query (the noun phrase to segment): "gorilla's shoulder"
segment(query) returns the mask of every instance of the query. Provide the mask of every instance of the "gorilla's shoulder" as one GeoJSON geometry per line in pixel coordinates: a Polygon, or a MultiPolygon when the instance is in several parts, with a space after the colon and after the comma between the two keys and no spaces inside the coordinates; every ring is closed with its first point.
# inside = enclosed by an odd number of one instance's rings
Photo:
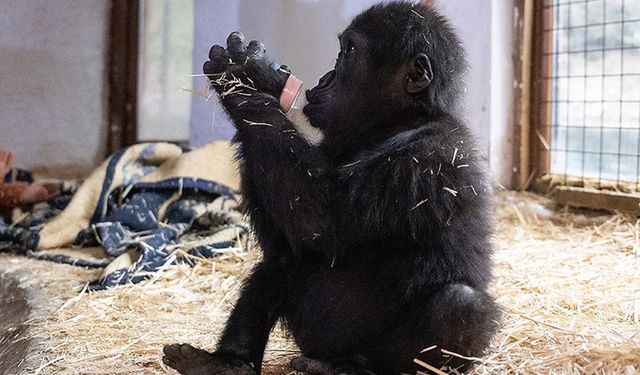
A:
{"type": "Polygon", "coordinates": [[[476,143],[474,138],[470,133],[465,123],[459,119],[449,116],[444,116],[439,118],[421,122],[415,128],[398,133],[387,140],[381,147],[383,150],[399,152],[409,152],[413,155],[433,156],[437,156],[447,150],[453,150],[457,147],[459,150],[476,148],[476,143]]]}

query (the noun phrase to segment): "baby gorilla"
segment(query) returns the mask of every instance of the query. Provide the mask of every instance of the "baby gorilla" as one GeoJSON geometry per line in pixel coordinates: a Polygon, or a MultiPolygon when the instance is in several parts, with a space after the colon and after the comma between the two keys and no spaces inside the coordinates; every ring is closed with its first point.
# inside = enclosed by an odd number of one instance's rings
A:
{"type": "Polygon", "coordinates": [[[467,357],[482,355],[495,331],[499,309],[486,291],[490,277],[491,193],[479,153],[461,117],[460,101],[465,70],[464,54],[460,42],[447,22],[430,7],[399,2],[375,6],[357,16],[339,37],[340,49],[334,69],[321,78],[318,85],[306,93],[309,103],[304,109],[312,125],[324,131],[323,141],[317,146],[308,143],[279,109],[278,98],[289,74],[285,69],[273,69],[260,42],[245,43],[241,33],[232,33],[225,48],[214,45],[203,68],[235,125],[245,211],[250,217],[264,255],[245,284],[213,354],[184,344],[165,346],[163,361],[183,374],[259,374],[269,332],[278,320],[283,322],[303,354],[290,363],[295,370],[311,374],[392,374],[416,372],[415,357],[435,367],[467,368],[471,362],[442,352],[442,348],[467,357]]]}

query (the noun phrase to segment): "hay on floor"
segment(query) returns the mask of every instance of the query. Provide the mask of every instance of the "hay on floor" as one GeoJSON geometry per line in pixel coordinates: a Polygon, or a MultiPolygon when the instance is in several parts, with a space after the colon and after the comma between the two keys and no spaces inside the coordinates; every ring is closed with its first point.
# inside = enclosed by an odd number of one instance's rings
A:
{"type": "MultiPolygon", "coordinates": [[[[550,202],[536,196],[502,192],[497,198],[496,211],[498,222],[495,238],[495,280],[491,289],[504,309],[503,326],[488,354],[474,370],[475,374],[517,373],[522,374],[636,374],[640,371],[640,222],[635,218],[622,215],[587,215],[549,210],[550,202]]],[[[119,287],[95,293],[77,292],[100,272],[6,255],[0,256],[0,269],[19,277],[32,292],[37,315],[32,321],[32,333],[38,349],[27,361],[29,368],[25,373],[54,374],[87,374],[174,373],[161,365],[161,347],[167,343],[188,342],[207,349],[213,347],[237,295],[239,286],[259,257],[257,250],[246,254],[231,252],[214,260],[201,260],[193,267],[172,265],[143,284],[119,287]]],[[[265,374],[290,374],[286,363],[298,351],[280,328],[275,328],[265,358],[265,374]]]]}

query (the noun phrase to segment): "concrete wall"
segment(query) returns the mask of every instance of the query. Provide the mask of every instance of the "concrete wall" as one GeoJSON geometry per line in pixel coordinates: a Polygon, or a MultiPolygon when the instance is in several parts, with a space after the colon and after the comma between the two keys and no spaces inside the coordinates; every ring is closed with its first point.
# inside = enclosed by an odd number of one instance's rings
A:
{"type": "Polygon", "coordinates": [[[41,166],[91,168],[103,159],[106,145],[105,84],[105,67],[108,20],[108,0],[0,0],[2,11],[0,15],[0,147],[15,151],[17,155],[17,164],[22,167],[32,168],[41,166]]]}

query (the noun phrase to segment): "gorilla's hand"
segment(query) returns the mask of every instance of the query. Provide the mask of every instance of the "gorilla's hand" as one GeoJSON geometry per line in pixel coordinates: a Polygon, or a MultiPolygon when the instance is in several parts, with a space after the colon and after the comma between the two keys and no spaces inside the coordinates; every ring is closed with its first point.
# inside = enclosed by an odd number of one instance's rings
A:
{"type": "Polygon", "coordinates": [[[222,96],[234,93],[243,92],[249,94],[253,91],[263,92],[278,98],[290,73],[286,67],[274,68],[272,62],[265,56],[266,50],[264,44],[255,40],[246,45],[243,34],[239,32],[233,32],[227,39],[227,49],[215,44],[209,52],[209,61],[204,63],[203,70],[211,82],[212,87],[222,96]]]}

